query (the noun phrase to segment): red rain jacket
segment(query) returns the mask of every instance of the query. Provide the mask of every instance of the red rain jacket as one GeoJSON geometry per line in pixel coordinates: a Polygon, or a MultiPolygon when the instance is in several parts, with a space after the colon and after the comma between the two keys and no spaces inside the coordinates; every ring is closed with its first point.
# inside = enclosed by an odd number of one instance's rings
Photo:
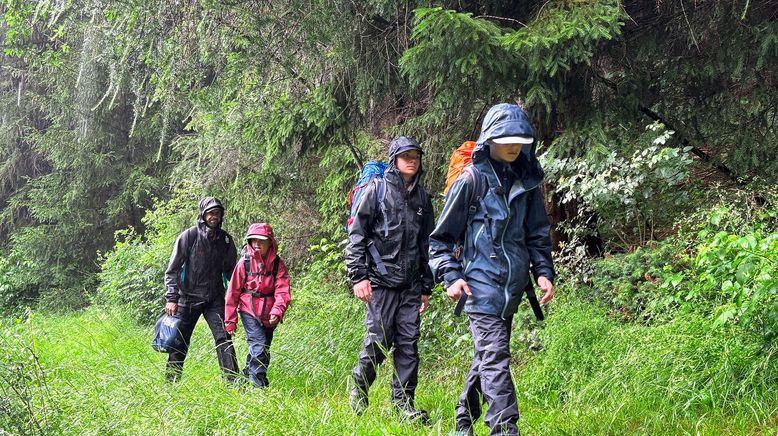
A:
{"type": "Polygon", "coordinates": [[[251,275],[247,276],[244,265],[244,256],[240,256],[231,277],[225,298],[225,324],[237,324],[237,311],[241,311],[261,320],[265,327],[271,327],[269,322],[270,316],[274,315],[282,319],[291,299],[290,292],[288,271],[284,263],[277,254],[277,245],[271,226],[265,223],[251,224],[246,235],[261,235],[269,237],[271,245],[266,257],[262,258],[259,250],[254,250],[249,243],[245,248],[250,258],[250,268],[252,273],[263,272],[259,275],[251,275]],[[274,263],[278,258],[278,268],[274,278],[272,272],[274,263]]]}

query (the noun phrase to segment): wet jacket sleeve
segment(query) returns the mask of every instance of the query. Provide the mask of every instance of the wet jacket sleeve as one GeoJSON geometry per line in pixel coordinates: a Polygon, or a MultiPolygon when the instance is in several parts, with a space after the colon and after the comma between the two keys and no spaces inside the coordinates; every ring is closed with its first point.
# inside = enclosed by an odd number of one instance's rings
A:
{"type": "Polygon", "coordinates": [[[190,247],[193,245],[194,241],[189,239],[193,237],[188,230],[183,232],[177,237],[169,263],[165,273],[165,285],[166,291],[165,298],[167,302],[177,303],[179,299],[179,295],[181,287],[180,279],[182,268],[188,257],[190,247]]]}
{"type": "Polygon", "coordinates": [[[457,280],[464,277],[461,263],[455,256],[455,250],[458,243],[463,240],[467,226],[468,210],[473,188],[467,177],[460,176],[451,187],[446,197],[444,206],[436,226],[429,237],[429,264],[437,280],[443,280],[447,288],[457,280]]]}
{"type": "Polygon", "coordinates": [[[365,187],[353,221],[348,228],[348,243],[346,247],[345,260],[349,278],[353,284],[369,278],[368,271],[369,262],[368,245],[372,231],[377,206],[376,191],[376,183],[371,183],[365,187]]]}
{"type": "Polygon", "coordinates": [[[425,206],[425,212],[419,234],[419,242],[421,269],[421,293],[424,295],[431,295],[435,283],[429,263],[429,237],[434,228],[434,212],[431,200],[427,194],[427,203],[425,206]]]}
{"type": "Polygon", "coordinates": [[[225,296],[225,324],[237,324],[237,313],[240,303],[241,290],[246,287],[245,280],[246,275],[245,272],[244,263],[242,262],[236,264],[231,276],[225,296]]]}
{"type": "Polygon", "coordinates": [[[536,278],[543,276],[553,282],[555,274],[551,253],[550,225],[544,203],[544,196],[542,188],[539,187],[529,192],[529,197],[527,205],[527,216],[525,222],[526,245],[529,253],[532,266],[532,271],[536,278]]]}
{"type": "Polygon", "coordinates": [[[278,270],[275,279],[274,303],[269,313],[272,316],[277,316],[282,319],[287,309],[291,299],[290,290],[290,284],[288,271],[284,262],[279,259],[278,270]]]}

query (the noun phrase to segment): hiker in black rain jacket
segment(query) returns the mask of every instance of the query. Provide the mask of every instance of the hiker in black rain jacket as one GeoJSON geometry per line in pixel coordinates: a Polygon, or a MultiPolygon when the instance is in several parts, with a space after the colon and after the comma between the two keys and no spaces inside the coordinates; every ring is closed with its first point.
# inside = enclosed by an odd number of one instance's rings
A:
{"type": "Polygon", "coordinates": [[[415,409],[414,402],[419,360],[417,344],[419,338],[420,314],[428,307],[433,279],[428,263],[428,237],[433,227],[434,217],[430,198],[419,182],[422,174],[422,148],[415,140],[405,137],[397,137],[389,146],[389,164],[382,178],[374,178],[365,188],[353,221],[348,229],[348,244],[346,250],[346,263],[349,277],[354,286],[355,295],[367,304],[365,324],[367,332],[357,366],[353,370],[352,374],[355,384],[350,397],[351,406],[360,415],[368,405],[368,390],[376,377],[376,366],[385,360],[384,351],[393,347],[394,374],[392,384],[392,403],[405,418],[428,420],[426,412],[415,409]]]}
{"type": "Polygon", "coordinates": [[[225,231],[221,229],[225,209],[218,200],[212,197],[205,197],[200,201],[197,224],[178,235],[165,275],[166,301],[165,311],[172,316],[177,314],[181,318],[180,331],[184,340],[184,346],[169,353],[166,376],[169,381],[176,381],[180,376],[192,333],[200,315],[204,317],[213,335],[219,364],[227,379],[233,381],[238,371],[237,359],[230,335],[226,333],[224,326],[225,300],[225,277],[230,277],[237,260],[236,248],[232,237],[225,231]]]}
{"type": "Polygon", "coordinates": [[[474,345],[474,359],[456,408],[456,428],[461,434],[472,434],[472,423],[481,416],[481,397],[485,398],[488,408],[484,420],[494,433],[518,434],[517,422],[519,415],[514,387],[509,368],[511,322],[529,280],[530,271],[534,274],[538,285],[544,292],[540,304],[552,300],[554,272],[549,234],[550,229],[541,187],[543,172],[535,154],[534,131],[526,113],[516,105],[503,103],[492,107],[484,118],[481,134],[472,154],[473,173],[463,172],[453,184],[447,195],[442,213],[430,238],[430,261],[437,278],[444,280],[449,298],[458,300],[464,292],[467,299],[464,308],[469,318],[474,345]],[[456,255],[461,242],[462,256],[456,255]],[[475,192],[479,185],[484,192],[475,192]],[[480,183],[473,177],[482,177],[480,183]]]}

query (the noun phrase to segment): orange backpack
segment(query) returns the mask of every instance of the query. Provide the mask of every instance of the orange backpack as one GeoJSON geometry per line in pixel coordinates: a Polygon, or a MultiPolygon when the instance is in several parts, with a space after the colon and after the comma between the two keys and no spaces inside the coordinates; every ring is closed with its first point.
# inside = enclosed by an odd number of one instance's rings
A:
{"type": "Polygon", "coordinates": [[[446,185],[443,192],[444,196],[453,184],[456,179],[461,175],[465,167],[471,163],[471,156],[476,143],[475,141],[466,141],[452,153],[446,179],[446,185]]]}

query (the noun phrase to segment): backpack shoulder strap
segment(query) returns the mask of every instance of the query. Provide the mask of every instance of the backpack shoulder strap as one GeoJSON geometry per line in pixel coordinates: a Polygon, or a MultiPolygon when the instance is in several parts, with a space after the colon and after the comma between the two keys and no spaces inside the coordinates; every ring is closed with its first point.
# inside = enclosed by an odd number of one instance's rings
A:
{"type": "Polygon", "coordinates": [[[483,206],[483,198],[485,195],[485,181],[483,176],[480,172],[474,165],[470,164],[463,169],[463,173],[467,175],[473,183],[473,189],[470,197],[468,213],[468,222],[472,219],[479,206],[483,206]]]}
{"type": "Polygon", "coordinates": [[[183,285],[185,281],[188,265],[193,248],[196,242],[199,235],[197,226],[193,226],[186,230],[186,240],[187,248],[185,260],[182,264],[181,269],[179,276],[180,284],[183,285]]]}
{"type": "Polygon", "coordinates": [[[249,276],[256,276],[261,275],[261,272],[251,271],[251,259],[247,249],[243,249],[242,254],[244,265],[244,278],[247,280],[249,276]]]}
{"type": "Polygon", "coordinates": [[[186,261],[188,261],[191,255],[191,253],[199,235],[197,226],[192,226],[187,231],[187,248],[186,261]]]}
{"type": "Polygon", "coordinates": [[[386,192],[386,185],[385,181],[383,177],[375,177],[376,181],[377,195],[378,206],[383,216],[383,226],[384,238],[388,237],[388,222],[386,214],[385,202],[386,192]]]}
{"type": "Polygon", "coordinates": [[[242,254],[241,256],[243,260],[244,270],[244,283],[247,281],[250,274],[250,258],[247,251],[244,246],[244,249],[242,250],[242,254]]]}
{"type": "MultiPolygon", "coordinates": [[[[470,223],[479,207],[483,210],[484,216],[488,229],[492,229],[492,220],[488,212],[484,199],[487,193],[488,184],[485,178],[473,164],[467,166],[464,170],[474,183],[474,187],[469,206],[467,222],[470,223]]],[[[491,230],[485,232],[490,246],[490,258],[494,259],[497,257],[491,230]]]]}

